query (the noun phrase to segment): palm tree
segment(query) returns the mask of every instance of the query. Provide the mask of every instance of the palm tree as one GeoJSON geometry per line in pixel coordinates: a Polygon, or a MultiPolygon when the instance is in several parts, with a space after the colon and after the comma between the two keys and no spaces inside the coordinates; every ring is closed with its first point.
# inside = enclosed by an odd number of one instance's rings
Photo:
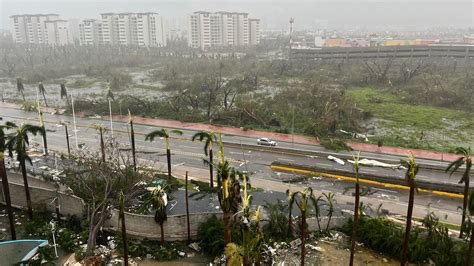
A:
{"type": "Polygon", "coordinates": [[[355,174],[356,179],[355,190],[355,198],[354,213],[354,217],[352,229],[351,243],[350,264],[352,266],[354,260],[355,246],[357,234],[356,232],[357,230],[357,226],[359,218],[359,204],[360,198],[359,177],[359,167],[360,151],[357,155],[353,155],[353,162],[354,160],[353,166],[355,174]]]}
{"type": "Polygon", "coordinates": [[[47,155],[48,155],[48,148],[47,141],[46,130],[43,117],[43,113],[42,113],[40,105],[38,100],[38,107],[37,105],[38,111],[40,127],[42,128],[42,133],[44,149],[44,154],[47,155]]]}
{"type": "Polygon", "coordinates": [[[209,162],[210,176],[210,186],[212,189],[214,185],[213,182],[213,142],[218,140],[217,139],[216,134],[213,132],[202,131],[195,133],[192,138],[192,142],[196,139],[197,139],[202,142],[204,139],[205,141],[204,150],[205,156],[209,155],[209,159],[208,164],[209,162]]]}
{"type": "Polygon", "coordinates": [[[407,263],[408,247],[411,227],[413,210],[414,202],[414,195],[416,187],[415,178],[417,174],[419,169],[419,165],[415,161],[415,156],[411,153],[408,158],[408,161],[401,161],[401,164],[407,168],[405,177],[407,181],[410,188],[407,214],[406,227],[404,241],[402,250],[401,263],[402,266],[407,263]]]}
{"type": "Polygon", "coordinates": [[[168,130],[164,128],[160,129],[162,130],[156,130],[149,133],[145,136],[145,140],[148,141],[153,142],[156,137],[160,137],[165,139],[165,141],[167,157],[168,177],[171,178],[171,160],[170,143],[169,141],[170,135],[168,134],[173,133],[179,135],[183,135],[183,132],[179,130],[168,130]]]}
{"type": "Polygon", "coordinates": [[[7,173],[5,167],[4,155],[6,148],[5,140],[6,136],[4,130],[17,127],[16,125],[8,121],[5,125],[0,126],[0,176],[2,180],[3,191],[5,199],[7,213],[9,218],[10,230],[12,240],[16,240],[15,221],[13,210],[11,204],[11,198],[9,188],[8,178],[7,173]]]}
{"type": "Polygon", "coordinates": [[[48,107],[47,101],[45,95],[45,88],[42,82],[39,82],[38,87],[39,92],[42,94],[45,104],[46,107],[48,107]]]}
{"type": "Polygon", "coordinates": [[[134,132],[133,121],[132,116],[130,110],[128,110],[129,122],[131,131],[130,132],[130,136],[132,155],[134,171],[138,170],[137,169],[136,165],[136,157],[135,140],[135,136],[134,132]]]}
{"type": "Polygon", "coordinates": [[[13,153],[15,152],[17,161],[19,161],[22,173],[24,184],[26,198],[29,218],[32,219],[33,216],[31,199],[30,194],[28,183],[26,167],[26,161],[32,164],[31,158],[28,155],[26,150],[29,145],[29,139],[28,134],[38,135],[38,133],[43,134],[43,128],[38,126],[22,123],[19,127],[16,127],[16,133],[8,137],[8,142],[7,140],[6,147],[8,148],[10,157],[13,157],[13,153]]]}
{"type": "Polygon", "coordinates": [[[21,78],[17,78],[17,90],[20,94],[21,93],[24,103],[25,101],[24,90],[24,86],[22,81],[21,78]]]}
{"type": "Polygon", "coordinates": [[[314,196],[313,191],[311,187],[306,187],[303,191],[299,191],[291,193],[289,190],[287,191],[290,201],[289,205],[291,210],[293,204],[296,204],[300,211],[301,219],[300,228],[301,250],[301,257],[300,259],[301,265],[305,265],[305,244],[307,229],[306,219],[309,213],[309,209],[311,204],[315,207],[318,205],[317,200],[314,196]]]}
{"type": "Polygon", "coordinates": [[[60,85],[60,95],[61,99],[66,98],[67,103],[69,104],[69,99],[67,94],[67,90],[65,85],[66,84],[62,83],[60,85]]]}
{"type": "MultiPolygon", "coordinates": [[[[472,251],[474,246],[474,221],[471,220],[471,231],[469,246],[468,251],[466,257],[466,261],[465,265],[467,266],[471,266],[472,251]]],[[[469,196],[468,204],[467,208],[471,217],[471,219],[474,217],[474,191],[472,191],[469,196]]]]}
{"type": "Polygon", "coordinates": [[[458,159],[449,164],[447,168],[446,167],[446,172],[450,172],[450,176],[455,172],[456,172],[458,168],[465,164],[466,165],[465,170],[462,177],[459,182],[459,184],[465,183],[464,190],[462,217],[460,233],[460,238],[462,238],[464,232],[467,208],[470,182],[470,173],[472,165],[472,155],[470,146],[467,149],[462,147],[457,147],[454,153],[461,155],[458,159]]]}
{"type": "Polygon", "coordinates": [[[96,123],[91,126],[96,130],[99,131],[100,141],[100,145],[102,160],[102,162],[106,163],[105,148],[105,144],[103,135],[106,131],[106,128],[101,124],[96,123]]]}
{"type": "Polygon", "coordinates": [[[121,192],[119,198],[119,220],[121,223],[121,231],[122,235],[123,247],[124,265],[127,266],[128,264],[128,244],[126,231],[125,216],[125,197],[123,193],[124,192],[121,192]]]}
{"type": "Polygon", "coordinates": [[[221,136],[219,134],[219,163],[217,167],[218,198],[223,213],[224,231],[224,243],[225,245],[229,244],[232,240],[231,230],[232,226],[232,218],[238,211],[241,201],[246,211],[250,203],[250,196],[247,196],[247,177],[230,166],[224,155],[221,136]],[[240,193],[242,185],[244,189],[244,196],[242,200],[240,193]],[[243,185],[239,184],[241,179],[243,181],[243,185]]]}
{"type": "Polygon", "coordinates": [[[149,207],[155,211],[154,221],[160,225],[161,239],[161,244],[164,245],[164,229],[163,227],[164,223],[167,219],[166,207],[168,202],[167,195],[164,190],[161,186],[157,186],[148,189],[149,193],[145,197],[145,201],[144,206],[149,207]]]}

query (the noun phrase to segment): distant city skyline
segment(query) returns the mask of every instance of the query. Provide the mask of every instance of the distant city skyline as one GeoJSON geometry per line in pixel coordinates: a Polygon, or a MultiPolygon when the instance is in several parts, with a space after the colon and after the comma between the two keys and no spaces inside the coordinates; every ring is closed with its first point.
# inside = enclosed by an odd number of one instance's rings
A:
{"type": "Polygon", "coordinates": [[[331,29],[360,28],[371,30],[387,28],[418,30],[441,27],[469,28],[473,26],[473,5],[471,1],[417,1],[413,2],[403,1],[384,1],[380,2],[368,1],[300,1],[281,0],[277,1],[262,0],[250,1],[234,1],[230,0],[212,1],[183,0],[167,1],[156,1],[147,0],[129,1],[121,0],[117,1],[109,0],[104,0],[97,2],[90,0],[58,0],[54,1],[28,0],[1,0],[0,5],[1,15],[0,28],[10,30],[9,16],[17,14],[30,13],[56,13],[65,19],[77,18],[82,19],[97,18],[99,13],[106,12],[156,12],[168,19],[179,21],[184,21],[189,14],[197,10],[203,10],[211,12],[226,10],[234,10],[240,12],[247,12],[261,19],[261,30],[287,30],[289,17],[295,17],[294,29],[299,30],[314,30],[324,26],[331,29]]]}

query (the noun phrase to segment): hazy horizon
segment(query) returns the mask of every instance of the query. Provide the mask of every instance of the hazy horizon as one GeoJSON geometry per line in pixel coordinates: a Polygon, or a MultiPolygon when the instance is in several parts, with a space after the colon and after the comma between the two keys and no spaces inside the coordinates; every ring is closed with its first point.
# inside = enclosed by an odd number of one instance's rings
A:
{"type": "Polygon", "coordinates": [[[295,29],[314,29],[323,23],[329,28],[363,28],[371,30],[387,28],[410,29],[416,30],[443,27],[468,28],[474,25],[472,13],[473,6],[471,1],[418,1],[414,2],[402,1],[384,1],[380,2],[368,1],[297,1],[284,0],[276,1],[259,0],[253,1],[234,1],[230,0],[214,1],[180,0],[176,1],[151,1],[147,0],[135,1],[118,0],[120,1],[106,0],[96,2],[88,0],[83,1],[73,0],[40,1],[26,0],[14,1],[10,0],[1,0],[0,5],[2,18],[0,22],[0,28],[10,30],[9,16],[16,14],[31,13],[58,13],[63,19],[70,19],[99,18],[99,13],[108,12],[146,12],[150,11],[159,13],[168,19],[174,19],[181,20],[181,24],[189,13],[199,10],[216,11],[222,10],[248,12],[251,17],[260,18],[263,29],[287,29],[290,16],[295,18],[295,29]]]}

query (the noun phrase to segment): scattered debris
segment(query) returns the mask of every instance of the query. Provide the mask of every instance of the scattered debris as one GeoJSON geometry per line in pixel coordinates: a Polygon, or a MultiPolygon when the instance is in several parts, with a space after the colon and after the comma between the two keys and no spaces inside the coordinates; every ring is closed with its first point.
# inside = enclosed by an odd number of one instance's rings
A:
{"type": "Polygon", "coordinates": [[[327,158],[330,160],[335,162],[341,165],[345,165],[345,162],[341,159],[338,158],[331,155],[330,154],[327,158]]]}
{"type": "Polygon", "coordinates": [[[197,252],[200,252],[201,248],[197,242],[194,242],[188,245],[188,247],[189,247],[197,252]]]}

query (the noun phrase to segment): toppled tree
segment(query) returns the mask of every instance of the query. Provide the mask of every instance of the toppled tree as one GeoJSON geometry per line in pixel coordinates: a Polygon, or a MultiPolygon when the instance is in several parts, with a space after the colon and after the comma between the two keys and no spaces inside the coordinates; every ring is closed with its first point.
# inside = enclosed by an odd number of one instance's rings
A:
{"type": "Polygon", "coordinates": [[[134,198],[143,188],[139,185],[142,181],[151,179],[147,172],[134,170],[132,159],[127,155],[119,150],[116,144],[107,145],[106,151],[108,159],[105,164],[100,158],[99,152],[85,151],[79,151],[68,158],[63,158],[64,173],[59,182],[69,188],[73,194],[83,199],[86,204],[87,212],[87,219],[89,226],[89,232],[86,253],[89,257],[95,250],[97,234],[104,223],[110,216],[113,209],[118,207],[120,194],[122,190],[126,198],[134,198]]]}

